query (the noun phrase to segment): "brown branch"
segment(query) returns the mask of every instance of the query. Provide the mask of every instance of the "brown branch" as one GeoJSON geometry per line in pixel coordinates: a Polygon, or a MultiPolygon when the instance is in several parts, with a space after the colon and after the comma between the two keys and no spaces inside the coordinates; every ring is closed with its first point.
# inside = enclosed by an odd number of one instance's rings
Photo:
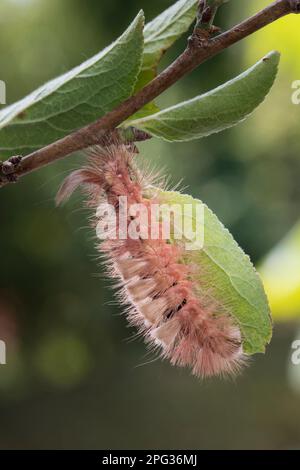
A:
{"type": "Polygon", "coordinates": [[[170,87],[184,76],[192,71],[201,64],[225,49],[282,17],[292,13],[300,13],[300,0],[277,0],[255,15],[235,26],[231,29],[216,37],[210,38],[206,31],[196,27],[189,40],[186,50],[166,69],[135,95],[129,98],[115,109],[96,121],[45,147],[33,152],[22,159],[8,179],[2,172],[2,180],[0,179],[0,187],[15,179],[64,157],[76,151],[81,150],[99,142],[106,133],[114,129],[140,109],[170,87]]]}
{"type": "Polygon", "coordinates": [[[229,0],[199,0],[197,20],[196,24],[196,28],[209,29],[212,27],[214,19],[219,7],[224,3],[225,3],[229,0]]]}

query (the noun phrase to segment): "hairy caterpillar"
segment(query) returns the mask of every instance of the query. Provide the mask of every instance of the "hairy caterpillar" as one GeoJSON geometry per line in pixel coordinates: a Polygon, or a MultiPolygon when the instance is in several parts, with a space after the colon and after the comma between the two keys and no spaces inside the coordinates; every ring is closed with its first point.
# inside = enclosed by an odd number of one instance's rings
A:
{"type": "MultiPolygon", "coordinates": [[[[205,272],[201,272],[201,267],[187,259],[185,247],[181,240],[157,238],[131,238],[118,236],[113,239],[106,239],[99,244],[99,252],[104,255],[109,275],[116,280],[120,290],[119,295],[121,302],[128,307],[126,311],[129,322],[137,327],[144,336],[146,341],[160,351],[162,357],[168,358],[173,365],[189,366],[194,374],[202,377],[236,373],[245,361],[240,330],[230,313],[217,301],[205,292],[205,272]]],[[[160,202],[160,192],[153,187],[152,181],[140,172],[134,162],[134,149],[118,142],[114,142],[106,147],[92,147],[88,153],[88,164],[85,168],[75,171],[67,177],[60,189],[57,198],[58,203],[68,198],[78,186],[83,185],[88,195],[88,204],[97,210],[103,202],[108,202],[120,216],[119,197],[127,197],[128,211],[118,222],[128,227],[135,217],[131,213],[131,208],[136,204],[142,203],[149,211],[152,204],[160,202]]],[[[96,214],[95,223],[99,220],[96,214]]]]}

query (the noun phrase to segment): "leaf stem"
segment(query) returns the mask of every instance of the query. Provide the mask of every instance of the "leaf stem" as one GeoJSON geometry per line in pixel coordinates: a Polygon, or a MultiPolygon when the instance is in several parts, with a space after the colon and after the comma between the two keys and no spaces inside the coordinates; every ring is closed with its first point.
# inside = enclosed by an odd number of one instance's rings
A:
{"type": "Polygon", "coordinates": [[[175,83],[207,60],[213,57],[225,49],[282,17],[292,13],[300,13],[300,0],[276,0],[258,13],[238,24],[231,29],[213,38],[208,37],[204,40],[193,33],[184,52],[167,68],[136,94],[98,120],[68,135],[63,138],[24,157],[16,167],[13,176],[8,177],[0,170],[0,187],[26,174],[65,157],[73,152],[81,150],[97,143],[127,119],[170,87],[175,83]]]}

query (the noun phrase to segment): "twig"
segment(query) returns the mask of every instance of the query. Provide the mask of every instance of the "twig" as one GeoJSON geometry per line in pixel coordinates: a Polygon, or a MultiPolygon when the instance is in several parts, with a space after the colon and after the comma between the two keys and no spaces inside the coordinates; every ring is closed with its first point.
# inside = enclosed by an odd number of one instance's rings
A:
{"type": "MultiPolygon", "coordinates": [[[[129,98],[116,108],[98,120],[45,147],[33,152],[22,159],[13,173],[17,178],[62,158],[74,152],[88,147],[96,143],[109,131],[114,129],[127,119],[170,87],[184,76],[192,71],[201,64],[225,49],[282,17],[292,13],[300,13],[300,0],[277,0],[255,15],[249,18],[220,35],[212,38],[208,37],[204,41],[194,32],[188,43],[186,50],[167,68],[135,95],[129,98]]],[[[2,182],[0,176],[0,187],[10,182],[2,173],[2,182]]]]}
{"type": "MultiPolygon", "coordinates": [[[[118,138],[119,141],[132,146],[138,152],[137,148],[135,145],[136,142],[142,142],[150,139],[153,137],[146,132],[130,126],[125,129],[113,129],[109,132],[103,133],[94,139],[94,144],[103,145],[108,145],[114,138],[118,138]]],[[[8,183],[17,182],[21,175],[25,174],[23,164],[29,156],[25,157],[19,156],[13,156],[4,162],[0,162],[0,188],[8,183]]],[[[34,171],[36,167],[31,170],[34,171]]],[[[54,162],[57,159],[53,159],[54,162]]]]}
{"type": "Polygon", "coordinates": [[[219,7],[223,4],[229,0],[199,0],[197,20],[195,28],[198,29],[205,29],[209,30],[212,28],[214,19],[219,7]]]}

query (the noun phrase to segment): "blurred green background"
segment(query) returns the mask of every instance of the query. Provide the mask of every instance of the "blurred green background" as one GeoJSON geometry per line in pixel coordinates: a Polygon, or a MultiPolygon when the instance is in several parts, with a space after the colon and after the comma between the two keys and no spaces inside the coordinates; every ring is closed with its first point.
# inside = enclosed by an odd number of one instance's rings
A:
{"type": "MultiPolygon", "coordinates": [[[[83,160],[82,155],[74,156],[26,177],[17,185],[8,186],[0,190],[0,338],[7,343],[7,365],[0,365],[0,448],[146,448],[230,449],[249,448],[300,448],[300,366],[291,365],[292,341],[300,335],[297,330],[300,311],[300,229],[298,224],[300,196],[300,106],[291,104],[292,82],[300,79],[300,18],[290,16],[245,40],[204,65],[158,99],[162,106],[186,99],[216,86],[238,74],[272,49],[279,49],[283,55],[278,79],[270,96],[252,117],[234,129],[193,143],[169,144],[154,140],[140,146],[142,158],[159,168],[164,167],[174,183],[182,180],[190,193],[206,202],[229,229],[263,274],[276,321],[273,341],[265,354],[254,357],[248,369],[234,380],[197,380],[186,370],[175,368],[148,354],[142,341],[131,341],[134,331],[128,328],[99,265],[92,232],[88,226],[88,211],[82,208],[82,199],[79,193],[63,208],[55,209],[54,196],[62,179],[83,160]]],[[[71,68],[97,52],[121,34],[140,8],[144,9],[148,21],[172,4],[170,0],[8,0],[0,0],[0,79],[7,83],[7,103],[11,104],[47,80],[71,68]]],[[[267,0],[241,1],[233,0],[219,12],[217,24],[225,28],[268,4],[267,0]]],[[[182,38],[162,61],[164,66],[181,51],[186,43],[182,38]]]]}

